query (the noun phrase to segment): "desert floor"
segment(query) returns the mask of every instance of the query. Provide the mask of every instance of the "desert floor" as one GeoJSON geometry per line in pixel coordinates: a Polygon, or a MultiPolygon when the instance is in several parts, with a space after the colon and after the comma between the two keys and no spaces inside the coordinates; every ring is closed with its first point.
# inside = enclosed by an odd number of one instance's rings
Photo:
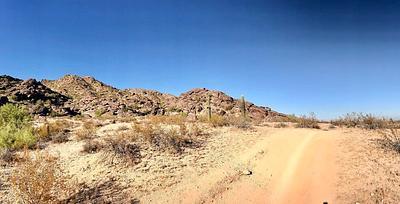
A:
{"type": "MultiPolygon", "coordinates": [[[[80,183],[87,186],[86,194],[92,192],[89,203],[126,203],[130,202],[147,203],[324,203],[398,203],[400,199],[400,156],[393,152],[384,150],[379,144],[380,135],[376,132],[358,129],[330,128],[328,124],[322,124],[322,129],[304,129],[294,128],[292,124],[285,128],[274,128],[274,123],[270,123],[244,130],[233,127],[211,128],[207,129],[209,136],[204,138],[202,143],[199,147],[188,149],[179,154],[157,151],[151,148],[143,149],[141,153],[143,159],[137,164],[128,164],[122,161],[105,159],[102,153],[87,154],[82,152],[83,141],[72,140],[61,144],[50,144],[45,150],[58,156],[64,172],[80,183]]],[[[2,173],[0,191],[0,195],[3,203],[14,203],[9,198],[10,187],[7,183],[9,175],[14,167],[4,164],[0,169],[2,173]]],[[[97,130],[99,138],[120,131],[126,131],[129,127],[129,123],[119,123],[115,124],[106,124],[97,130]]]]}

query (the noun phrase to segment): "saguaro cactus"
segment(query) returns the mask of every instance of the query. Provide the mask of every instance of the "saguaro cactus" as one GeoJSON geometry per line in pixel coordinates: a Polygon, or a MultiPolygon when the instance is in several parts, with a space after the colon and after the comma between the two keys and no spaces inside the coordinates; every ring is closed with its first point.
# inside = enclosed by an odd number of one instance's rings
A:
{"type": "Polygon", "coordinates": [[[210,122],[211,118],[211,95],[208,95],[208,108],[207,106],[208,110],[208,119],[210,122]]]}
{"type": "Polygon", "coordinates": [[[199,97],[195,97],[195,100],[196,102],[194,106],[194,118],[196,122],[198,119],[197,113],[198,114],[197,112],[198,106],[200,102],[200,101],[199,97]]]}
{"type": "Polygon", "coordinates": [[[246,104],[244,96],[242,94],[241,99],[241,110],[243,118],[246,118],[246,104]]]}

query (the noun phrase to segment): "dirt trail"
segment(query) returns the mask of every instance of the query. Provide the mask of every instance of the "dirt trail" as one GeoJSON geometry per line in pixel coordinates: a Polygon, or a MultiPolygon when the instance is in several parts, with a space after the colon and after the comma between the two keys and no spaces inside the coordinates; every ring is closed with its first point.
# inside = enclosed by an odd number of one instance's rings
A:
{"type": "Polygon", "coordinates": [[[267,151],[267,156],[251,161],[254,163],[253,176],[239,180],[238,182],[233,183],[231,189],[223,193],[214,200],[218,203],[313,203],[324,203],[322,202],[334,203],[336,191],[335,187],[336,179],[336,144],[335,137],[332,133],[318,130],[308,130],[288,129],[271,135],[270,140],[264,141],[264,145],[261,151],[267,151]]]}
{"type": "Polygon", "coordinates": [[[162,192],[157,192],[157,198],[150,202],[165,203],[283,203],[287,204],[294,203],[335,203],[336,192],[337,164],[336,159],[337,151],[336,147],[338,132],[318,130],[287,128],[283,129],[261,128],[259,132],[263,137],[257,139],[247,150],[235,153],[231,160],[222,166],[211,170],[205,175],[198,177],[187,177],[184,181],[173,188],[162,192]],[[247,169],[253,173],[249,175],[243,174],[247,169]]]}

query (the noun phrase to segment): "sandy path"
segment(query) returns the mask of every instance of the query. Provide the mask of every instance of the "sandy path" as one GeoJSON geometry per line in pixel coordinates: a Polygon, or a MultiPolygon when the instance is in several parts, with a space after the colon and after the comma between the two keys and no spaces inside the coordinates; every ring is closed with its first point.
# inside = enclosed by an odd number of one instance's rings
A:
{"type": "Polygon", "coordinates": [[[207,174],[199,176],[189,175],[180,183],[173,187],[160,192],[156,192],[142,202],[147,203],[262,203],[283,203],[287,204],[294,203],[298,204],[305,203],[335,203],[337,176],[337,141],[340,131],[329,131],[306,129],[284,128],[286,129],[260,128],[257,132],[262,136],[254,139],[254,144],[242,151],[234,152],[230,160],[217,168],[211,169],[207,174]],[[249,170],[253,173],[249,175],[243,174],[242,170],[249,170]]]}
{"type": "Polygon", "coordinates": [[[322,202],[334,203],[336,191],[335,187],[336,179],[336,146],[335,135],[329,132],[318,130],[284,129],[271,135],[270,140],[264,141],[261,151],[268,152],[266,156],[252,161],[254,164],[253,175],[240,180],[232,184],[231,189],[223,193],[214,201],[218,203],[324,203],[322,202]]]}

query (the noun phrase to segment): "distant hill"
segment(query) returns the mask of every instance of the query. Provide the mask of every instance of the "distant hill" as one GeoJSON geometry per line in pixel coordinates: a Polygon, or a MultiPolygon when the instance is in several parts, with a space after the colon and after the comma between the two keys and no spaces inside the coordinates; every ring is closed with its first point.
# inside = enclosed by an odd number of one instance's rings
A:
{"type": "MultiPolygon", "coordinates": [[[[93,116],[101,114],[124,116],[165,115],[185,113],[190,116],[206,114],[208,97],[211,96],[211,105],[213,114],[226,115],[240,115],[240,101],[220,91],[210,90],[203,88],[196,88],[177,96],[152,90],[140,89],[128,89],[120,90],[97,80],[92,77],[82,77],[75,75],[68,75],[56,80],[43,80],[39,82],[33,79],[23,80],[4,75],[0,77],[0,105],[8,102],[27,105],[31,113],[41,115],[64,115],[85,114],[93,116]]],[[[272,110],[266,107],[257,106],[250,102],[246,102],[246,107],[249,117],[259,119],[278,117],[284,117],[285,115],[272,110]]]]}

